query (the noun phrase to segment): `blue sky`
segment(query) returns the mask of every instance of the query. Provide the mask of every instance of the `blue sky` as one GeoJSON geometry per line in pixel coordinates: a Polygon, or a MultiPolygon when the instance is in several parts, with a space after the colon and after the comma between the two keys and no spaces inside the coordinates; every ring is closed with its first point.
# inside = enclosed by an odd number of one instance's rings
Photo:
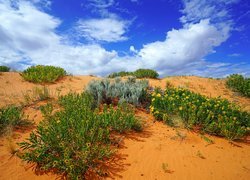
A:
{"type": "Polygon", "coordinates": [[[66,69],[71,74],[85,74],[106,75],[115,71],[131,71],[141,68],[148,68],[157,70],[161,76],[176,75],[193,75],[219,77],[223,77],[233,73],[240,73],[250,77],[250,1],[246,0],[119,0],[63,0],[0,0],[0,65],[6,65],[18,70],[22,70],[32,65],[40,64],[60,66],[66,69]]]}

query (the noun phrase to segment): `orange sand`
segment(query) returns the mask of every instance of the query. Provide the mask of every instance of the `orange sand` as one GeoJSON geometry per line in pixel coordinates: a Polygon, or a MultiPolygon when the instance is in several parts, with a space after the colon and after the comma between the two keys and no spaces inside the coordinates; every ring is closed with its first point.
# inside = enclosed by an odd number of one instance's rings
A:
{"type": "MultiPolygon", "coordinates": [[[[105,164],[104,170],[108,175],[107,179],[147,179],[152,180],[159,179],[250,179],[250,147],[248,143],[237,142],[231,143],[224,139],[211,136],[206,136],[214,141],[214,144],[208,144],[199,134],[182,129],[171,128],[160,122],[156,122],[152,116],[141,110],[136,113],[146,122],[146,126],[143,132],[139,133],[132,133],[121,135],[121,140],[117,153],[105,164]]],[[[0,137],[0,180],[21,179],[55,179],[60,177],[51,173],[47,174],[41,174],[15,156],[12,157],[10,153],[11,146],[17,147],[15,143],[20,142],[29,136],[30,130],[23,131],[15,130],[11,137],[0,137]]],[[[186,77],[172,77],[161,80],[150,80],[150,85],[164,87],[167,79],[175,86],[187,87],[193,91],[209,96],[216,97],[220,96],[236,103],[246,110],[250,111],[250,99],[245,98],[238,95],[225,88],[225,81],[189,76],[186,77]]],[[[11,104],[17,104],[25,101],[23,95],[25,93],[31,93],[33,88],[42,86],[27,82],[24,82],[18,73],[3,73],[0,77],[0,107],[11,104]]],[[[56,97],[58,93],[65,94],[71,91],[81,92],[86,84],[96,77],[84,76],[71,76],[65,78],[54,84],[46,85],[49,89],[52,95],[56,97]]],[[[46,102],[38,102],[25,108],[24,113],[29,116],[29,119],[34,119],[36,124],[41,121],[42,117],[38,107],[46,102]]],[[[100,179],[94,174],[88,174],[87,179],[100,179]]]]}

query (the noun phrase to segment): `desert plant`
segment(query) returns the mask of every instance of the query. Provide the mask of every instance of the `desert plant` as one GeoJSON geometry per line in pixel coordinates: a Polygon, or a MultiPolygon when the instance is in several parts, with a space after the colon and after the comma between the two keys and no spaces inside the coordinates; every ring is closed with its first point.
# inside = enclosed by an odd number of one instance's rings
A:
{"type": "Polygon", "coordinates": [[[115,72],[108,75],[108,78],[122,77],[127,76],[133,76],[133,72],[122,71],[120,72],[115,72]]]}
{"type": "Polygon", "coordinates": [[[122,77],[127,76],[135,76],[137,78],[158,78],[159,74],[154,70],[148,69],[139,69],[133,72],[130,72],[124,71],[112,73],[113,74],[108,75],[108,78],[122,77]]]}
{"type": "Polygon", "coordinates": [[[0,66],[0,72],[9,72],[10,70],[10,68],[6,66],[0,66]]]}
{"type": "Polygon", "coordinates": [[[17,127],[29,126],[32,124],[31,121],[24,119],[22,111],[20,107],[10,106],[8,107],[0,108],[0,135],[3,135],[7,129],[11,129],[10,130],[17,127]]]}
{"type": "Polygon", "coordinates": [[[159,75],[156,71],[149,69],[139,69],[137,70],[133,73],[135,77],[136,76],[138,78],[155,78],[153,79],[158,78],[159,75]]]}
{"type": "Polygon", "coordinates": [[[41,101],[51,99],[52,97],[51,93],[47,86],[42,86],[44,87],[36,87],[31,90],[33,91],[30,91],[30,90],[24,93],[23,94],[24,102],[21,104],[24,106],[26,106],[38,101],[41,101]]]}
{"type": "Polygon", "coordinates": [[[245,78],[241,75],[237,74],[233,74],[228,77],[227,78],[226,85],[233,90],[239,92],[243,95],[249,97],[250,97],[250,78],[245,78]]]}
{"type": "Polygon", "coordinates": [[[120,103],[125,102],[127,102],[136,105],[140,105],[144,102],[147,101],[147,88],[149,87],[148,82],[149,81],[143,80],[137,80],[133,77],[129,77],[128,79],[123,81],[119,78],[116,78],[114,81],[109,79],[95,80],[91,81],[86,87],[86,91],[93,95],[96,100],[98,105],[102,103],[104,103],[111,104],[114,100],[118,100],[120,103]]]}
{"type": "Polygon", "coordinates": [[[247,112],[241,111],[240,108],[235,105],[224,99],[218,98],[208,98],[199,94],[197,94],[185,89],[172,88],[168,88],[163,92],[156,92],[152,94],[152,101],[150,109],[153,114],[157,119],[163,120],[168,123],[173,116],[179,116],[182,120],[186,127],[191,128],[195,126],[200,128],[201,131],[211,134],[223,136],[231,140],[238,139],[245,135],[249,132],[250,124],[250,114],[247,112]]]}
{"type": "Polygon", "coordinates": [[[127,108],[125,111],[122,106],[115,109],[111,106],[105,106],[103,111],[99,112],[99,110],[94,108],[94,98],[88,93],[77,94],[72,93],[59,98],[59,103],[61,106],[61,111],[53,111],[52,104],[41,107],[44,119],[38,126],[37,130],[31,133],[28,140],[19,144],[23,150],[23,154],[19,156],[25,161],[37,163],[38,167],[43,170],[49,170],[53,169],[71,179],[84,179],[85,174],[89,168],[98,171],[98,164],[110,156],[112,152],[109,146],[111,142],[110,137],[110,131],[124,132],[126,130],[138,128],[138,123],[135,119],[133,112],[127,108]]]}
{"type": "Polygon", "coordinates": [[[38,66],[32,66],[27,69],[21,74],[24,79],[31,82],[38,83],[49,83],[54,82],[60,78],[66,75],[66,71],[62,68],[58,67],[50,66],[36,65],[38,66]]]}

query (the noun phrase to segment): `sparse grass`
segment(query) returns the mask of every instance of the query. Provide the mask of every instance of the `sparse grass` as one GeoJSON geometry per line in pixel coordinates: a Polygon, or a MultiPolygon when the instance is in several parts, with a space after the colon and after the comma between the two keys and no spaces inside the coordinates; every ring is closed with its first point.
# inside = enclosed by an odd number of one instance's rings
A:
{"type": "Polygon", "coordinates": [[[52,98],[51,92],[50,91],[47,86],[42,86],[44,87],[37,87],[33,88],[31,92],[29,92],[23,93],[24,101],[25,101],[23,105],[25,105],[23,106],[29,105],[34,102],[47,100],[52,98]]]}
{"type": "Polygon", "coordinates": [[[27,69],[21,74],[24,79],[31,82],[38,83],[50,83],[54,82],[60,78],[66,75],[66,71],[62,68],[58,67],[50,66],[36,65],[38,66],[34,66],[30,67],[27,69]]]}
{"type": "Polygon", "coordinates": [[[0,136],[4,134],[8,131],[12,131],[13,128],[28,126],[32,125],[32,122],[25,119],[24,120],[23,114],[20,107],[10,106],[9,107],[5,107],[0,109],[0,136]]]}

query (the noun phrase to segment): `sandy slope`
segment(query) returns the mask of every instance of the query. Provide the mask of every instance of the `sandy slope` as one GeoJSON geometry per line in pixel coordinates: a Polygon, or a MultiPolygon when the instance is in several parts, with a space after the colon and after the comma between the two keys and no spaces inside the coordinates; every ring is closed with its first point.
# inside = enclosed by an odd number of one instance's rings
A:
{"type": "MultiPolygon", "coordinates": [[[[210,145],[196,133],[181,129],[173,129],[159,122],[155,122],[152,116],[142,111],[138,111],[137,115],[141,117],[146,123],[145,130],[141,133],[126,134],[121,136],[122,141],[116,154],[103,168],[108,175],[107,179],[192,179],[250,179],[250,144],[238,143],[231,144],[225,139],[214,137],[208,137],[215,142],[210,145]]],[[[48,174],[41,174],[35,171],[31,166],[24,163],[15,156],[11,157],[10,150],[12,146],[28,137],[31,130],[23,131],[17,130],[9,139],[5,137],[0,138],[0,179],[55,179],[59,177],[50,173],[48,174]]],[[[187,87],[196,92],[213,97],[221,96],[235,102],[245,109],[250,111],[250,100],[239,96],[225,88],[225,81],[194,77],[172,77],[161,80],[150,80],[151,85],[164,87],[166,80],[170,81],[175,86],[187,87]]],[[[23,93],[32,93],[32,89],[39,86],[31,83],[24,82],[18,73],[3,73],[0,77],[0,106],[19,103],[24,101],[23,93]]],[[[56,97],[58,93],[65,94],[71,91],[81,92],[84,86],[95,77],[83,76],[77,76],[75,77],[67,77],[54,84],[47,85],[52,95],[56,97]]],[[[43,119],[39,110],[39,106],[46,102],[39,102],[25,108],[24,112],[37,123],[43,119]]],[[[90,174],[87,179],[99,179],[94,174],[90,174]]]]}

